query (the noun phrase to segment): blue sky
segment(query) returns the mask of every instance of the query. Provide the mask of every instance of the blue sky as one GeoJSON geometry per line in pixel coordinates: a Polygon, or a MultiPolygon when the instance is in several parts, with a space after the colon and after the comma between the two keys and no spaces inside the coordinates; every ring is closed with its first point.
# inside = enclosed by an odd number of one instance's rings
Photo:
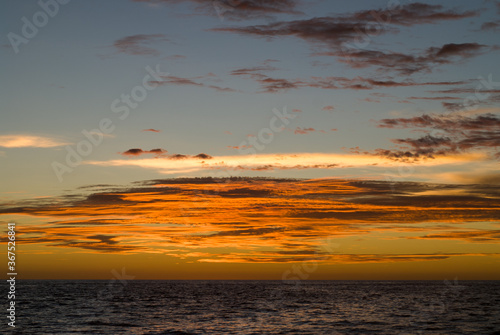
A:
{"type": "MultiPolygon", "coordinates": [[[[479,84],[478,76],[499,78],[498,69],[494,65],[498,57],[496,31],[492,29],[481,29],[482,24],[497,20],[498,5],[493,1],[478,2],[450,1],[420,9],[422,15],[455,13],[459,17],[401,24],[384,24],[360,50],[365,50],[420,55],[430,47],[440,48],[445,45],[473,43],[484,46],[465,57],[458,56],[443,64],[433,64],[429,69],[407,74],[375,66],[362,66],[362,59],[353,67],[337,56],[316,54],[334,51],[331,40],[310,39],[291,34],[259,36],[235,31],[246,27],[304,20],[320,17],[340,18],[364,11],[390,9],[393,2],[381,1],[332,2],[328,1],[278,2],[280,14],[266,11],[245,12],[245,3],[233,6],[221,17],[217,16],[215,2],[193,1],[144,1],[70,2],[59,6],[59,12],[26,44],[20,44],[18,53],[14,53],[7,33],[21,34],[22,17],[31,18],[42,9],[36,1],[15,2],[11,0],[2,12],[4,47],[1,51],[4,62],[1,90],[3,109],[0,133],[7,136],[29,134],[54,139],[73,146],[85,139],[81,131],[94,129],[102,118],[111,118],[117,127],[81,164],[59,182],[51,166],[53,161],[64,161],[66,150],[64,145],[45,148],[22,147],[1,149],[2,171],[7,176],[5,191],[12,192],[27,188],[39,196],[52,190],[106,180],[121,183],[170,173],[149,168],[93,165],[87,163],[123,159],[120,154],[132,148],[152,149],[163,148],[170,154],[179,153],[189,155],[205,153],[215,157],[238,156],[242,153],[228,147],[238,146],[251,134],[255,135],[269,124],[273,109],[301,110],[285,131],[275,134],[274,139],[259,154],[294,153],[348,154],[355,146],[365,151],[394,147],[391,139],[414,136],[413,130],[379,128],[376,123],[383,119],[448,113],[442,102],[460,103],[472,93],[450,94],[431,92],[456,88],[473,89],[479,84]],[[248,75],[231,75],[232,71],[262,67],[261,75],[293,81],[313,81],[313,77],[367,78],[403,82],[465,82],[460,85],[434,85],[399,87],[374,87],[370,89],[323,89],[306,84],[299,88],[281,89],[273,93],[263,93],[264,87],[248,75]],[[148,67],[158,66],[171,77],[191,79],[199,85],[165,84],[151,91],[125,121],[118,120],[110,107],[112,102],[142,82],[148,67]],[[142,36],[142,40],[129,48],[120,50],[114,43],[130,36],[142,36]],[[454,100],[407,99],[452,96],[454,100]],[[296,135],[297,127],[314,131],[296,135]],[[158,133],[141,131],[150,128],[159,129],[158,133]],[[235,91],[219,91],[210,85],[235,91]]],[[[336,176],[383,177],[387,169],[394,169],[394,162],[388,162],[387,167],[375,168],[368,166],[354,168],[251,171],[244,171],[245,175],[316,177],[336,176]]],[[[450,165],[428,168],[440,159],[436,158],[414,164],[418,171],[411,178],[420,179],[429,172],[442,173],[456,169],[450,165]]],[[[475,110],[497,111],[496,101],[481,101],[475,110]]],[[[415,3],[402,1],[396,8],[405,10],[415,3]]],[[[486,159],[484,173],[498,163],[486,159]]],[[[199,170],[186,175],[203,175],[214,171],[199,170]]],[[[362,24],[375,23],[373,17],[362,24]]],[[[185,175],[175,171],[172,176],[185,175]]]]}

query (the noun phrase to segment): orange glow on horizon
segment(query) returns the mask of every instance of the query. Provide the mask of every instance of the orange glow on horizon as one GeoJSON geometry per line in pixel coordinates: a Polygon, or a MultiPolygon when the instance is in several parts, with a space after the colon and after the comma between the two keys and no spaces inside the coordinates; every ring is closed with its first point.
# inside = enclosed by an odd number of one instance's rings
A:
{"type": "Polygon", "coordinates": [[[449,195],[445,185],[442,196],[425,194],[426,184],[404,183],[393,185],[381,182],[332,179],[304,180],[277,180],[238,178],[233,180],[173,179],[117,191],[104,190],[89,194],[84,198],[39,199],[40,203],[34,205],[5,208],[0,212],[5,215],[19,215],[44,218],[47,223],[26,225],[20,220],[19,240],[35,254],[59,253],[63,250],[72,253],[121,255],[156,254],[190,263],[259,264],[271,263],[276,264],[311,262],[325,265],[330,264],[401,263],[414,262],[424,269],[428,261],[443,261],[451,258],[474,257],[498,257],[498,220],[500,209],[486,196],[472,198],[466,188],[455,187],[463,196],[449,195]],[[408,252],[402,248],[396,248],[389,253],[378,249],[377,244],[402,240],[423,245],[421,252],[408,252]],[[444,240],[454,245],[445,252],[441,251],[438,242],[444,240]],[[353,238],[366,240],[357,251],[351,246],[353,238]],[[487,229],[474,229],[469,225],[480,221],[487,229]],[[474,246],[465,252],[459,246],[464,243],[474,246]]]}

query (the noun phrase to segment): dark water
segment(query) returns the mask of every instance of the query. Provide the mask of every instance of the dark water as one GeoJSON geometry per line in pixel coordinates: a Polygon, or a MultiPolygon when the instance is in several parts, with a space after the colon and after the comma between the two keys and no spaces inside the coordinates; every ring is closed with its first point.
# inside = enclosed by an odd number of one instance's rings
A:
{"type": "Polygon", "coordinates": [[[16,318],[16,330],[9,330],[5,316],[2,327],[2,333],[39,334],[496,334],[500,334],[500,281],[462,281],[456,282],[430,281],[303,281],[292,285],[277,281],[117,281],[22,281],[17,283],[16,318]]]}

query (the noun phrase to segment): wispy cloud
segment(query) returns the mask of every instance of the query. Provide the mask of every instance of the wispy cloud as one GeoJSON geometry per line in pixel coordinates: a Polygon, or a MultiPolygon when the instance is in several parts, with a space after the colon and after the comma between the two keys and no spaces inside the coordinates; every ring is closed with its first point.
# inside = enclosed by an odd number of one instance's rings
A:
{"type": "Polygon", "coordinates": [[[500,20],[498,21],[492,21],[486,22],[482,24],[480,30],[485,31],[498,31],[500,27],[500,20]]]}
{"type": "Polygon", "coordinates": [[[59,139],[54,138],[45,136],[31,135],[17,134],[19,135],[0,135],[0,147],[11,148],[31,147],[36,148],[45,148],[62,146],[70,144],[66,142],[59,139]]]}
{"type": "MultiPolygon", "coordinates": [[[[488,21],[483,23],[480,28],[480,31],[496,31],[500,30],[500,20],[496,19],[498,20],[492,21],[488,21]]],[[[500,2],[495,2],[497,14],[499,14],[500,16],[500,2]]]]}
{"type": "Polygon", "coordinates": [[[429,239],[452,240],[461,240],[470,242],[495,243],[500,243],[500,230],[470,230],[468,231],[454,231],[443,233],[432,234],[428,234],[423,236],[415,237],[415,239],[429,239]]]}
{"type": "Polygon", "coordinates": [[[231,20],[236,20],[260,18],[264,17],[268,18],[277,14],[300,14],[297,8],[300,1],[294,0],[236,0],[230,1],[222,0],[218,1],[208,0],[133,0],[131,1],[152,4],[168,4],[191,3],[195,5],[195,11],[204,15],[217,16],[231,20]]]}
{"type": "MultiPolygon", "coordinates": [[[[316,42],[324,43],[329,46],[338,45],[343,42],[348,42],[359,35],[360,31],[364,31],[366,23],[375,22],[377,18],[381,19],[389,25],[410,26],[418,24],[424,24],[435,23],[445,20],[455,20],[477,16],[480,12],[474,11],[459,12],[452,10],[445,10],[442,5],[432,5],[421,3],[413,3],[401,6],[395,10],[365,10],[343,15],[320,17],[305,20],[285,21],[276,22],[265,25],[259,25],[244,27],[235,27],[215,28],[214,31],[224,31],[264,37],[288,36],[292,36],[300,38],[310,42],[316,42]]],[[[386,27],[386,31],[394,31],[393,28],[386,27]]]]}
{"type": "Polygon", "coordinates": [[[258,253],[234,253],[230,255],[224,255],[206,259],[206,258],[199,259],[198,262],[219,263],[287,263],[310,262],[320,262],[323,264],[343,264],[366,263],[383,263],[406,262],[435,261],[448,259],[452,257],[469,256],[498,256],[500,253],[440,253],[418,254],[398,254],[394,253],[390,254],[323,254],[317,251],[313,253],[305,251],[301,253],[300,252],[290,255],[279,253],[264,252],[258,253]]]}
{"type": "Polygon", "coordinates": [[[296,127],[295,131],[294,129],[294,134],[306,134],[310,132],[315,132],[316,130],[316,129],[309,127],[310,128],[296,127]]]}
{"type": "Polygon", "coordinates": [[[360,76],[353,78],[331,76],[327,77],[312,76],[309,78],[296,78],[292,79],[280,78],[274,78],[267,75],[259,66],[249,71],[246,69],[237,70],[231,72],[232,75],[245,76],[255,81],[260,85],[260,89],[259,93],[279,93],[294,89],[305,88],[317,88],[331,90],[347,89],[356,90],[370,90],[378,88],[410,87],[419,86],[438,86],[461,85],[465,84],[465,81],[429,81],[417,82],[409,80],[403,81],[399,81],[391,79],[371,78],[367,78],[360,76]]]}
{"type": "Polygon", "coordinates": [[[386,52],[371,50],[350,51],[347,55],[344,53],[331,52],[327,53],[319,53],[316,55],[329,55],[338,56],[340,61],[345,63],[354,68],[363,68],[373,66],[382,71],[396,71],[403,75],[410,75],[419,72],[430,72],[436,65],[453,64],[485,53],[494,49],[494,48],[476,43],[451,43],[436,47],[431,47],[419,53],[413,53],[409,54],[394,52],[386,52]]]}
{"type": "Polygon", "coordinates": [[[152,81],[149,83],[156,85],[162,86],[163,85],[191,86],[200,87],[204,87],[213,89],[219,92],[235,92],[238,90],[228,87],[222,87],[217,85],[205,82],[212,80],[217,76],[210,72],[209,74],[192,78],[188,78],[175,76],[161,76],[163,80],[161,81],[152,81]]]}
{"type": "Polygon", "coordinates": [[[131,55],[148,55],[157,56],[161,53],[156,49],[151,47],[148,45],[152,44],[169,41],[164,34],[139,34],[137,35],[127,36],[115,41],[113,44],[114,47],[118,52],[131,55]]]}
{"type": "MultiPolygon", "coordinates": [[[[326,133],[327,131],[310,127],[297,127],[294,129],[288,129],[291,130],[296,134],[302,135],[307,134],[313,132],[317,132],[326,133]]],[[[329,131],[337,131],[337,129],[332,129],[329,131]]]]}
{"type": "Polygon", "coordinates": [[[367,10],[356,12],[351,15],[347,15],[342,18],[345,21],[354,21],[371,22],[378,18],[389,24],[407,26],[411,26],[419,24],[433,24],[441,21],[452,20],[456,20],[478,16],[480,11],[468,11],[462,12],[455,10],[445,9],[441,4],[430,4],[415,2],[396,7],[395,9],[373,10],[367,10]]]}

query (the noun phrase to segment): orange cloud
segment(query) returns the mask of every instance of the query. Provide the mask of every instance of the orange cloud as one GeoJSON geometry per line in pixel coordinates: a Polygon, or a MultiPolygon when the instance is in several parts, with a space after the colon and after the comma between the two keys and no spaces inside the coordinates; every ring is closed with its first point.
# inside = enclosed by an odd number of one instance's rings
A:
{"type": "Polygon", "coordinates": [[[328,247],[331,242],[354,237],[372,238],[376,235],[394,238],[406,238],[416,241],[424,239],[465,240],[471,243],[497,243],[500,230],[492,228],[482,230],[461,228],[467,222],[498,223],[500,212],[498,205],[499,191],[485,185],[446,185],[418,183],[396,183],[334,179],[307,180],[255,178],[179,178],[148,181],[130,188],[99,186],[79,190],[78,195],[67,195],[56,199],[44,198],[0,205],[0,215],[20,215],[43,218],[46,223],[26,225],[17,234],[24,244],[80,250],[89,253],[156,253],[203,262],[272,262],[316,261],[326,263],[387,262],[441,260],[465,254],[460,252],[436,254],[432,248],[425,247],[417,254],[408,254],[406,249],[395,249],[393,253],[339,252],[328,247]],[[434,194],[427,193],[432,187],[434,194]],[[82,198],[81,192],[88,192],[82,198]]]}

